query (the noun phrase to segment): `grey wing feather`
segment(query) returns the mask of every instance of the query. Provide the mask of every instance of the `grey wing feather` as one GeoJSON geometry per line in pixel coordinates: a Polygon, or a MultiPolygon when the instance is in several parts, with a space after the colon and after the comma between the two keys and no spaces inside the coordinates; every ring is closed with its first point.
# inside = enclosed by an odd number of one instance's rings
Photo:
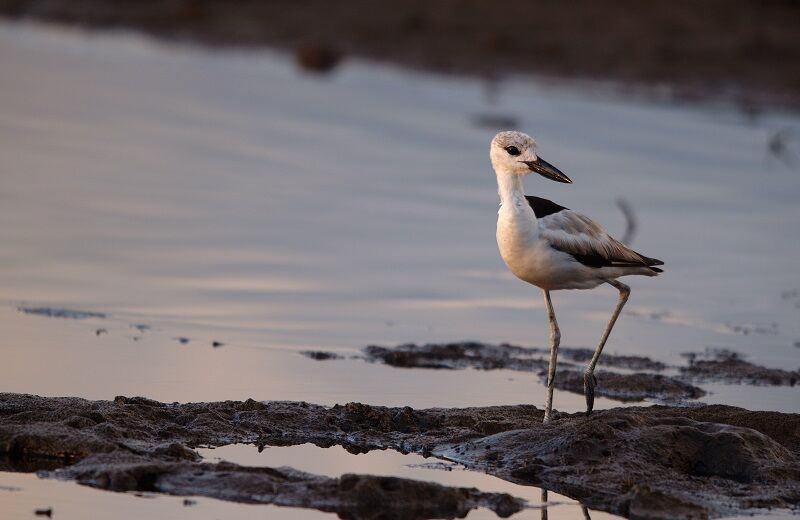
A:
{"type": "Polygon", "coordinates": [[[659,270],[651,266],[663,265],[662,261],[644,256],[629,248],[606,233],[604,229],[589,218],[574,211],[566,209],[547,216],[538,220],[540,237],[546,240],[553,248],[571,255],[579,262],[592,267],[621,266],[639,266],[650,267],[654,270],[659,270]]]}

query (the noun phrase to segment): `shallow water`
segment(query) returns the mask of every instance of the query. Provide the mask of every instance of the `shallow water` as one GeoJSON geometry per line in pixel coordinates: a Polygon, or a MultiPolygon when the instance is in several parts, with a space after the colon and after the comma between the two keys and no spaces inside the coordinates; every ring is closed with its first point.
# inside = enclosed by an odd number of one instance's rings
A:
{"type": "MultiPolygon", "coordinates": [[[[516,79],[503,85],[496,100],[487,96],[482,82],[411,73],[353,61],[326,78],[306,76],[282,55],[265,52],[218,52],[160,44],[132,35],[94,35],[35,27],[0,25],[0,284],[4,363],[2,390],[108,399],[116,395],[142,395],[161,400],[288,399],[330,404],[350,401],[419,407],[543,403],[544,389],[534,376],[513,372],[399,370],[355,361],[315,362],[297,354],[305,348],[351,352],[367,344],[472,340],[543,345],[548,337],[539,292],[508,275],[493,244],[497,198],[486,147],[495,130],[473,126],[476,113],[512,114],[539,139],[542,155],[576,181],[568,186],[527,178],[527,191],[582,210],[619,236],[625,224],[613,201],[621,195],[632,204],[640,226],[633,247],[666,261],[666,273],[657,279],[629,279],[633,294],[608,346],[608,352],[645,355],[676,364],[683,352],[726,346],[764,365],[796,369],[800,364],[800,279],[795,264],[800,254],[800,170],[766,154],[769,133],[800,126],[797,116],[768,115],[753,121],[725,111],[642,105],[516,79]],[[19,305],[107,313],[107,318],[63,319],[17,312],[19,305]]],[[[616,300],[611,289],[554,294],[564,345],[592,346],[616,300]]],[[[703,400],[753,408],[800,412],[798,389],[703,385],[714,393],[703,400]]],[[[583,397],[557,391],[554,406],[571,412],[583,409],[583,397]]],[[[619,405],[600,398],[595,408],[619,405]]]]}
{"type": "Polygon", "coordinates": [[[334,520],[338,518],[335,514],[306,509],[285,508],[269,505],[251,505],[239,504],[201,497],[174,497],[145,493],[112,493],[97,490],[70,482],[39,478],[34,474],[0,473],[0,503],[4,519],[48,518],[34,515],[34,511],[52,509],[52,517],[61,520],[83,520],[89,518],[113,518],[119,520],[140,520],[144,518],[204,520],[219,519],[241,520],[252,519],[254,515],[291,520],[334,520]]]}
{"type": "MultiPolygon", "coordinates": [[[[506,493],[527,501],[531,509],[538,511],[545,508],[550,518],[583,518],[580,504],[562,495],[549,491],[546,502],[542,503],[542,489],[534,487],[515,484],[490,475],[464,469],[458,464],[413,454],[403,454],[389,450],[381,450],[355,455],[338,446],[322,448],[309,444],[284,447],[265,447],[260,454],[255,446],[239,444],[212,449],[197,450],[207,459],[213,461],[223,460],[246,466],[263,466],[276,467],[287,466],[311,473],[336,477],[344,473],[356,473],[393,476],[438,483],[446,486],[476,488],[486,492],[506,493]]],[[[468,519],[497,519],[496,515],[487,509],[477,509],[469,513],[468,519]]],[[[608,513],[590,510],[592,520],[622,518],[608,513]]],[[[514,516],[532,516],[532,511],[523,511],[514,516]]]]}

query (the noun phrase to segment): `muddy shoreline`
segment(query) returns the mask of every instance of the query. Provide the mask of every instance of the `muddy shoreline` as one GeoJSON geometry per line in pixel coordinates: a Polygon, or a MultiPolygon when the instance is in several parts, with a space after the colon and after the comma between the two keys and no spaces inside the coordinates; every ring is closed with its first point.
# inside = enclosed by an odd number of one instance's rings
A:
{"type": "Polygon", "coordinates": [[[612,81],[623,93],[691,101],[733,102],[751,113],[763,107],[800,107],[800,33],[795,29],[800,21],[800,10],[794,2],[724,1],[645,3],[628,0],[598,3],[585,0],[570,3],[508,0],[493,2],[442,0],[371,4],[353,0],[337,2],[335,8],[321,0],[298,2],[238,2],[235,6],[220,0],[195,0],[122,2],[101,0],[62,1],[0,0],[0,17],[64,23],[99,29],[136,29],[165,39],[228,46],[267,46],[292,52],[303,69],[320,72],[330,71],[350,55],[432,71],[484,77],[494,81],[507,75],[534,74],[545,77],[612,81]]]}
{"type": "Polygon", "coordinates": [[[240,443],[277,446],[312,443],[322,447],[340,445],[355,453],[384,448],[442,458],[518,483],[540,486],[574,498],[589,507],[631,517],[660,517],[678,510],[684,518],[714,517],[761,508],[800,508],[800,414],[750,411],[723,405],[682,408],[661,406],[602,410],[591,415],[558,413],[550,425],[541,425],[542,411],[533,406],[503,406],[457,409],[431,409],[391,408],[352,403],[329,408],[302,402],[231,401],[211,403],[166,404],[142,398],[117,397],[112,401],[91,401],[75,398],[48,398],[19,394],[0,394],[0,447],[5,467],[48,470],[48,475],[110,490],[143,490],[182,495],[203,495],[243,502],[251,501],[308,507],[354,515],[366,507],[357,497],[380,497],[376,503],[406,500],[404,494],[449,497],[432,503],[448,505],[448,509],[423,512],[410,509],[408,518],[453,517],[481,504],[505,516],[523,506],[511,496],[436,486],[422,489],[419,482],[364,476],[320,477],[285,468],[248,468],[227,463],[213,464],[201,461],[193,448],[240,443]],[[352,486],[374,491],[353,494],[352,486]]]}
{"type": "MultiPolygon", "coordinates": [[[[599,384],[595,391],[597,395],[624,402],[638,402],[649,400],[662,404],[682,404],[705,396],[706,392],[694,383],[716,382],[762,386],[796,386],[800,378],[800,370],[787,370],[764,367],[746,360],[740,354],[727,350],[709,350],[704,352],[684,354],[686,365],[669,366],[662,362],[643,356],[617,355],[605,352],[600,359],[600,368],[596,375],[599,384]]],[[[454,342],[437,344],[403,344],[393,347],[370,345],[363,348],[360,353],[349,358],[405,369],[414,368],[442,370],[456,370],[469,368],[483,370],[503,369],[535,373],[543,384],[546,380],[549,351],[545,349],[519,346],[504,343],[496,345],[477,342],[454,342]]],[[[587,348],[560,347],[555,388],[583,395],[583,368],[594,352],[587,348]]],[[[318,361],[340,360],[347,359],[340,354],[324,351],[304,351],[302,355],[318,361]]]]}

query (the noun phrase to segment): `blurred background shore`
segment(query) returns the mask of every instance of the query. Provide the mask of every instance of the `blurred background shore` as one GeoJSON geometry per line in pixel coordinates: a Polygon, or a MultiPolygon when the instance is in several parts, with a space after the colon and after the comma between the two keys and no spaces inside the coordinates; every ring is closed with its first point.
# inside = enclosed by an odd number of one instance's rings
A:
{"type": "Polygon", "coordinates": [[[427,70],[497,79],[520,74],[609,81],[625,94],[674,100],[733,103],[749,113],[767,108],[800,108],[800,1],[730,1],[719,0],[658,2],[577,0],[568,2],[505,0],[486,2],[474,0],[415,0],[388,2],[304,0],[300,1],[210,0],[129,1],[121,0],[0,0],[0,17],[55,22],[105,29],[137,29],[165,39],[231,46],[268,46],[292,52],[302,67],[326,73],[351,55],[427,70]]]}

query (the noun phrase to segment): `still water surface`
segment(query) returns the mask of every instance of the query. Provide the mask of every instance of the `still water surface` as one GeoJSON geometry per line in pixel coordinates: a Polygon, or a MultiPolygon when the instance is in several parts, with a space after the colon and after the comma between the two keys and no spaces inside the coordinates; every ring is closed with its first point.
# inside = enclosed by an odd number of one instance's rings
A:
{"type": "MultiPolygon", "coordinates": [[[[480,81],[424,75],[353,61],[324,78],[300,74],[286,57],[268,52],[220,52],[164,45],[131,35],[94,35],[36,27],[0,25],[0,325],[4,362],[1,391],[107,399],[120,395],[142,395],[160,400],[287,399],[329,404],[351,401],[413,407],[543,403],[544,387],[531,375],[502,371],[408,371],[354,361],[314,362],[297,353],[308,348],[352,353],[363,345],[470,340],[543,346],[548,335],[539,292],[510,277],[493,244],[498,195],[486,151],[495,130],[474,125],[477,114],[511,115],[539,141],[541,154],[576,182],[568,186],[528,177],[527,191],[582,211],[621,236],[625,223],[613,201],[624,196],[636,211],[639,229],[633,247],[666,262],[666,273],[657,279],[629,279],[634,293],[606,351],[681,363],[681,353],[725,346],[765,365],[796,369],[800,364],[800,274],[800,169],[766,153],[770,133],[800,127],[796,116],[765,115],[753,121],[724,110],[645,105],[521,80],[509,81],[492,97],[480,81]],[[107,314],[106,318],[60,319],[19,313],[20,305],[86,310],[107,314]]],[[[612,288],[554,294],[564,345],[593,347],[616,300],[612,288]]],[[[800,413],[798,389],[713,385],[704,401],[800,413]]],[[[567,412],[583,409],[583,397],[558,391],[554,406],[567,412]]],[[[597,408],[619,405],[600,398],[597,408]]]]}

